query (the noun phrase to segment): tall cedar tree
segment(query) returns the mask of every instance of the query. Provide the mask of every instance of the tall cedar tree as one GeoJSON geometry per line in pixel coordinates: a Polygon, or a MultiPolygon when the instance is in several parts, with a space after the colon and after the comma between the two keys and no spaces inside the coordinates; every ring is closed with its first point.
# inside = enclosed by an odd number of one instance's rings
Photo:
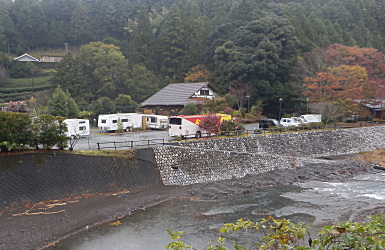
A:
{"type": "Polygon", "coordinates": [[[169,12],[164,29],[163,34],[160,38],[162,45],[162,53],[163,61],[162,72],[166,75],[178,81],[181,76],[181,74],[184,70],[185,59],[184,58],[186,50],[185,45],[186,37],[186,33],[182,19],[180,11],[176,4],[173,4],[169,12]]]}

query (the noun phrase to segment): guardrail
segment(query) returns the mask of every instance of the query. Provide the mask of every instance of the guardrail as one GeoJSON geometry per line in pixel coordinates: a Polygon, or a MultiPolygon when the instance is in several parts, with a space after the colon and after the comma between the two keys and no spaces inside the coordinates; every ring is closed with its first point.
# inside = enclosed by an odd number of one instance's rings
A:
{"type": "Polygon", "coordinates": [[[104,142],[102,143],[98,142],[97,145],[97,149],[99,150],[108,149],[112,149],[116,150],[124,148],[128,149],[139,148],[154,147],[159,146],[163,146],[167,144],[164,139],[150,139],[148,140],[129,141],[125,141],[117,142],[116,141],[110,142],[104,142]]]}

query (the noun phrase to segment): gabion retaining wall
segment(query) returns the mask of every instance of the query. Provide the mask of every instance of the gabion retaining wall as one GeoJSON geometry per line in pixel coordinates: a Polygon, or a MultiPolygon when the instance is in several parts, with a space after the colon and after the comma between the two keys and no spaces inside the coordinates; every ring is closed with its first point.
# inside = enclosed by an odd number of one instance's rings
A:
{"type": "Polygon", "coordinates": [[[121,158],[86,156],[71,154],[59,153],[45,153],[5,156],[0,156],[0,208],[18,206],[27,203],[36,203],[41,201],[59,199],[86,194],[90,194],[111,192],[141,186],[153,185],[160,182],[160,174],[156,164],[138,159],[133,160],[121,158]]]}
{"type": "Polygon", "coordinates": [[[166,147],[154,149],[155,156],[164,184],[169,185],[184,185],[242,177],[250,173],[260,173],[277,169],[303,165],[310,161],[318,161],[312,157],[356,153],[385,147],[385,126],[321,131],[314,131],[298,133],[279,134],[223,139],[203,140],[187,142],[181,142],[179,147],[166,147]]]}
{"type": "Polygon", "coordinates": [[[203,140],[187,142],[181,142],[180,145],[186,147],[206,149],[211,149],[231,151],[241,152],[256,153],[274,154],[290,156],[310,157],[345,154],[356,153],[385,147],[385,126],[375,126],[371,127],[318,131],[314,131],[295,133],[290,133],[266,135],[261,135],[253,137],[243,137],[218,140],[203,140]]]}

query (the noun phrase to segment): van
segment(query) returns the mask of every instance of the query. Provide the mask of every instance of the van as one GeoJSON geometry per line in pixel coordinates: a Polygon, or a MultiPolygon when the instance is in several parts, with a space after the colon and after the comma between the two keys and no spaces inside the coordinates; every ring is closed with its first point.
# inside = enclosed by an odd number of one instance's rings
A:
{"type": "Polygon", "coordinates": [[[259,128],[261,129],[265,129],[277,127],[281,127],[282,125],[275,119],[260,119],[259,122],[259,128]]]}

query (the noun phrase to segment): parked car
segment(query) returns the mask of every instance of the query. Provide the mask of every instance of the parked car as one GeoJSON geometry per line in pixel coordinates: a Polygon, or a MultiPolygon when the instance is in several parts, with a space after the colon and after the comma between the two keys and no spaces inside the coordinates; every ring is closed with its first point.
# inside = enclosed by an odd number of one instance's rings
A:
{"type": "Polygon", "coordinates": [[[292,118],[283,118],[280,120],[280,124],[285,127],[294,126],[299,126],[300,124],[300,122],[299,121],[292,118]]]}
{"type": "Polygon", "coordinates": [[[322,118],[321,114],[304,114],[306,115],[301,115],[300,118],[304,119],[306,122],[311,123],[318,123],[322,122],[322,118]]]}
{"type": "Polygon", "coordinates": [[[267,119],[260,119],[259,122],[259,128],[261,129],[265,129],[277,127],[281,127],[282,125],[275,119],[269,119],[265,118],[267,119]]]}
{"type": "Polygon", "coordinates": [[[298,125],[309,124],[309,122],[308,122],[304,119],[300,117],[291,117],[291,119],[292,119],[296,122],[300,124],[298,125]]]}

